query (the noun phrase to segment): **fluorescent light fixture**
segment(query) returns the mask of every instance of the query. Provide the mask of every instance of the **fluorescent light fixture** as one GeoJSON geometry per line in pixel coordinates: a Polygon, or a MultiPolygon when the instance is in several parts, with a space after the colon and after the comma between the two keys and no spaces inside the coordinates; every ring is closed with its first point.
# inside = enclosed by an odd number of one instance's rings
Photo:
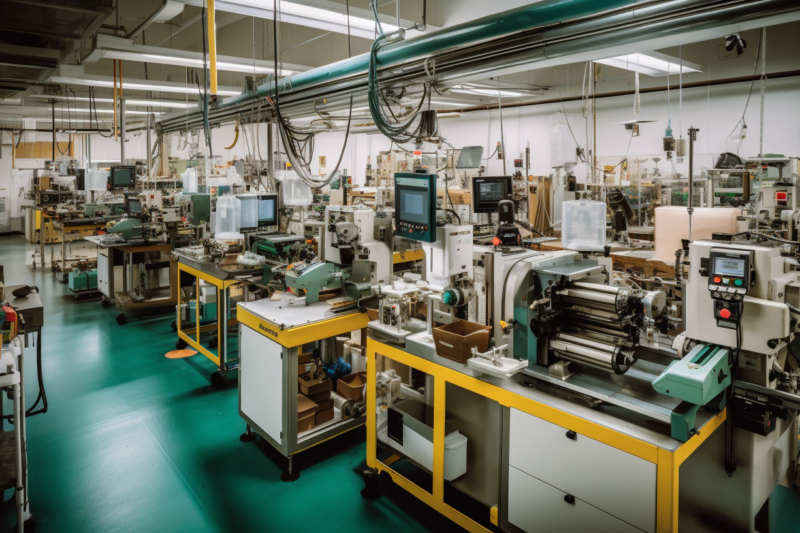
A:
{"type": "MultiPolygon", "coordinates": [[[[123,82],[123,91],[128,90],[162,92],[189,94],[197,94],[197,88],[194,84],[190,85],[186,85],[172,82],[154,82],[142,80],[125,79],[123,82]]],[[[50,82],[75,85],[109,88],[113,88],[114,85],[112,77],[102,76],[79,75],[63,76],[50,76],[50,82]]],[[[234,87],[220,87],[216,93],[220,96],[236,96],[241,94],[241,90],[234,87]]]]}
{"type": "MultiPolygon", "coordinates": [[[[127,52],[111,51],[107,51],[104,56],[105,58],[156,63],[197,68],[203,68],[203,60],[199,59],[152,54],[140,54],[127,52]]],[[[216,61],[217,70],[243,73],[270,74],[274,73],[274,68],[265,67],[251,64],[241,63],[236,63],[225,61],[216,61]]],[[[294,71],[281,69],[279,76],[284,76],[291,75],[294,71]]]]}
{"type": "Polygon", "coordinates": [[[654,52],[638,53],[598,60],[596,62],[614,67],[655,77],[662,77],[671,74],[682,74],[702,72],[702,66],[698,64],[685,61],[682,61],[678,58],[654,52]]]}
{"type": "Polygon", "coordinates": [[[523,94],[518,92],[513,91],[493,89],[479,88],[462,87],[460,88],[454,88],[450,90],[453,92],[463,94],[473,94],[498,97],[496,96],[513,98],[523,96],[523,94]]]}
{"type": "MultiPolygon", "coordinates": [[[[343,28],[347,28],[347,15],[343,13],[302,4],[280,1],[280,15],[291,15],[334,24],[343,28]]],[[[350,27],[354,29],[361,30],[374,31],[376,25],[374,20],[365,18],[356,17],[350,14],[350,27]]],[[[272,11],[273,5],[272,0],[228,0],[232,4],[261,8],[265,8],[272,11]]],[[[382,21],[383,30],[387,33],[395,31],[399,28],[396,25],[388,23],[382,21]]]]}
{"type": "MultiPolygon", "coordinates": [[[[51,118],[52,114],[52,109],[47,107],[19,107],[0,107],[0,114],[34,113],[35,118],[51,118]]],[[[68,111],[59,107],[56,111],[56,118],[60,119],[69,114],[82,113],[89,113],[90,109],[78,109],[72,108],[68,111]]],[[[145,111],[124,110],[126,115],[147,115],[152,113],[145,111]]],[[[96,114],[114,114],[114,109],[97,109],[96,114]]],[[[166,113],[160,112],[151,112],[155,115],[161,115],[166,113]]]]}
{"type": "MultiPolygon", "coordinates": [[[[160,100],[133,100],[125,99],[126,106],[160,107],[177,108],[184,109],[198,107],[196,102],[188,102],[160,100]]],[[[54,96],[34,94],[24,97],[28,98],[64,100],[84,102],[89,102],[91,98],[85,97],[76,97],[54,96]]],[[[101,103],[114,103],[113,98],[94,98],[94,102],[101,103]]]]}

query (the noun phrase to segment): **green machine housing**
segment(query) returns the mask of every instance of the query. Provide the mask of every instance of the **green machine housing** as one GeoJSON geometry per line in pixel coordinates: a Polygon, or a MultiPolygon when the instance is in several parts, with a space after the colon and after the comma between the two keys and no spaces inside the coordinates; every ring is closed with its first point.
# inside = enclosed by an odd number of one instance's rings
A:
{"type": "Polygon", "coordinates": [[[395,173],[395,212],[397,236],[428,243],[436,242],[437,235],[436,228],[437,175],[433,174],[395,173]]]}
{"type": "Polygon", "coordinates": [[[684,442],[693,434],[697,411],[703,406],[718,411],[725,407],[726,401],[725,391],[732,383],[730,364],[730,352],[727,348],[714,345],[697,344],[682,360],[672,362],[653,383],[653,387],[658,392],[684,401],[672,412],[671,436],[684,442]]]}

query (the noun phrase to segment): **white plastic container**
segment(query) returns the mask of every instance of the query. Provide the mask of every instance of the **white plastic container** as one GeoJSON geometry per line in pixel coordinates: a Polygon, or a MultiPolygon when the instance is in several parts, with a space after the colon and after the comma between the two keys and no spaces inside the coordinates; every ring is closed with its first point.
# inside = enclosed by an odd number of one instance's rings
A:
{"type": "MultiPolygon", "coordinates": [[[[409,457],[429,471],[433,471],[433,443],[407,425],[403,426],[403,445],[387,437],[386,430],[380,431],[378,436],[380,440],[409,457]]],[[[444,471],[443,476],[445,481],[452,481],[467,473],[467,449],[468,439],[457,430],[445,436],[444,449],[444,471]]]]}
{"type": "Polygon", "coordinates": [[[258,225],[258,202],[257,195],[253,194],[245,194],[236,196],[241,201],[240,222],[240,229],[255,229],[258,225]]]}
{"type": "Polygon", "coordinates": [[[189,168],[184,171],[181,175],[183,183],[183,193],[194,193],[198,192],[198,181],[197,172],[195,168],[189,168]]]}
{"type": "Polygon", "coordinates": [[[606,244],[606,202],[583,200],[563,201],[562,242],[565,249],[587,252],[592,251],[603,251],[606,244]]]}
{"type": "Polygon", "coordinates": [[[108,178],[111,172],[104,170],[89,170],[87,173],[86,186],[86,190],[107,190],[108,178]]]}
{"type": "Polygon", "coordinates": [[[215,232],[215,238],[218,240],[237,240],[241,238],[240,229],[240,219],[241,203],[239,199],[232,195],[225,195],[217,198],[216,207],[215,232]]]}
{"type": "Polygon", "coordinates": [[[277,171],[276,176],[281,182],[281,190],[283,198],[283,204],[287,206],[308,206],[312,204],[313,200],[313,195],[310,187],[304,183],[294,171],[277,171]]]}

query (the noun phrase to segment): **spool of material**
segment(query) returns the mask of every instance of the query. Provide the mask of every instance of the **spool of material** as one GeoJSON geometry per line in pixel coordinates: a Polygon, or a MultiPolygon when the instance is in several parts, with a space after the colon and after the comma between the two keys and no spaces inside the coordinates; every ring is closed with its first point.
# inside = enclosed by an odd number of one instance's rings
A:
{"type": "Polygon", "coordinates": [[[624,374],[628,368],[625,364],[625,355],[621,351],[618,345],[574,334],[561,332],[553,336],[550,341],[550,346],[561,358],[581,364],[585,364],[608,371],[613,371],[617,374],[624,374]]]}

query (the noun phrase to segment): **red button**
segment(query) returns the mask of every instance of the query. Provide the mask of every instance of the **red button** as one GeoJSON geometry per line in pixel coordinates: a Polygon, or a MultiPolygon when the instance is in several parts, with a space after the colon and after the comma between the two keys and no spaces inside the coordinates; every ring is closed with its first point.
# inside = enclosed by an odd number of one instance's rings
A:
{"type": "Polygon", "coordinates": [[[731,313],[730,310],[726,309],[722,309],[720,312],[720,316],[724,319],[728,319],[731,317],[731,313]]]}
{"type": "Polygon", "coordinates": [[[719,283],[721,282],[721,278],[719,277],[715,277],[713,280],[714,283],[719,283]]]}

